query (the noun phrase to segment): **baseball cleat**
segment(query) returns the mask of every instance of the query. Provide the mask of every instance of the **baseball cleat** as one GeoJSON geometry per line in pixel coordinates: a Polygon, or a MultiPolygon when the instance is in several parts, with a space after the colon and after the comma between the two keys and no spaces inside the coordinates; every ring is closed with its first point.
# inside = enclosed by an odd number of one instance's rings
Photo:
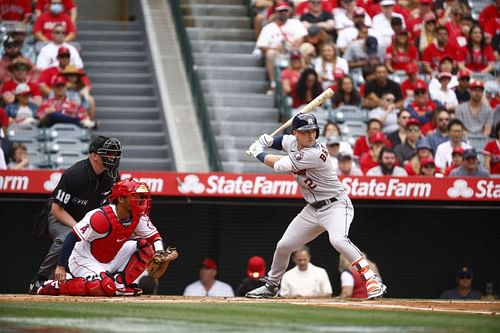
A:
{"type": "Polygon", "coordinates": [[[386,293],[387,287],[383,283],[378,283],[380,284],[371,290],[369,291],[368,292],[367,300],[375,299],[381,297],[386,293]]]}
{"type": "Polygon", "coordinates": [[[279,288],[279,284],[277,284],[266,277],[264,277],[259,281],[264,282],[264,285],[253,290],[245,294],[245,297],[250,298],[273,298],[277,297],[279,288]]]}
{"type": "Polygon", "coordinates": [[[121,288],[117,288],[115,292],[115,295],[118,296],[138,296],[142,295],[143,291],[140,287],[139,289],[136,285],[132,285],[130,286],[121,288]]]}
{"type": "Polygon", "coordinates": [[[42,286],[43,288],[44,282],[45,280],[39,277],[36,277],[31,280],[29,286],[28,293],[32,295],[36,295],[38,291],[42,286]]]}

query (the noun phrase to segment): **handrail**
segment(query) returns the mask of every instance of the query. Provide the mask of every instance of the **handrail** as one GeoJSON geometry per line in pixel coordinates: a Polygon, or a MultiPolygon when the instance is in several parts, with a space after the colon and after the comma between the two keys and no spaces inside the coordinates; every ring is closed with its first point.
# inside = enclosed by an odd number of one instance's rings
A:
{"type": "Polygon", "coordinates": [[[205,147],[209,154],[209,164],[212,171],[222,171],[222,167],[218,150],[216,145],[215,138],[212,131],[205,100],[199,77],[197,72],[192,53],[190,42],[185,28],[180,4],[181,0],[166,0],[170,6],[183,58],[184,65],[191,89],[191,93],[196,107],[198,122],[200,126],[205,144],[205,147]]]}

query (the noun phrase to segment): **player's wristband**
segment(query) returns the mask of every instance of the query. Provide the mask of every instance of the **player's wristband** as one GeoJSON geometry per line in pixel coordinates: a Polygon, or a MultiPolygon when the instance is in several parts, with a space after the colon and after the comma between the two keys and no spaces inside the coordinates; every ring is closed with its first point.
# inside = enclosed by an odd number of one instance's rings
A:
{"type": "Polygon", "coordinates": [[[266,155],[268,155],[267,153],[263,152],[259,153],[256,157],[258,159],[263,163],[265,163],[265,159],[266,155]]]}
{"type": "Polygon", "coordinates": [[[156,239],[153,243],[154,251],[156,252],[165,250],[164,249],[164,248],[163,244],[162,239],[156,239]]]}

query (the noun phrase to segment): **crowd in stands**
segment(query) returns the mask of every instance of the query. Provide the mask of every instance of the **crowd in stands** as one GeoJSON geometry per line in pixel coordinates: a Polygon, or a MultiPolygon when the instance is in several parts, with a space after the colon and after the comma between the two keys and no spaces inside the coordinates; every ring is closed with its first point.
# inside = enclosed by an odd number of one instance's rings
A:
{"type": "Polygon", "coordinates": [[[92,88],[89,78],[83,69],[84,65],[80,55],[81,47],[76,41],[77,35],[76,21],[78,12],[73,0],[0,0],[0,93],[1,97],[0,102],[0,169],[8,167],[18,169],[31,167],[26,156],[26,146],[20,149],[16,142],[9,139],[9,134],[16,125],[34,125],[42,128],[61,123],[74,124],[81,128],[96,129],[95,114],[95,102],[91,92],[92,88]]]}
{"type": "Polygon", "coordinates": [[[500,93],[498,75],[500,68],[500,1],[496,0],[480,10],[474,10],[475,1],[449,0],[443,1],[415,0],[251,0],[255,11],[254,27],[257,40],[254,54],[263,58],[269,81],[268,94],[287,94],[293,114],[327,88],[332,87],[336,94],[323,108],[329,112],[318,114],[319,121],[336,125],[335,133],[323,133],[323,142],[328,146],[338,145],[341,149],[328,149],[339,167],[339,174],[389,175],[462,176],[500,176],[500,93]],[[358,128],[365,128],[367,134],[359,133],[358,128]]]}

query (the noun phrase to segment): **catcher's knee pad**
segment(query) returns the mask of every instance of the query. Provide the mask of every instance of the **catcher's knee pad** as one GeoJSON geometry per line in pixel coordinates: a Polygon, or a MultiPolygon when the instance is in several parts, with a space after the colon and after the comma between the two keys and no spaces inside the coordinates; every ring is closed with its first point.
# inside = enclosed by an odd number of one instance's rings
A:
{"type": "Polygon", "coordinates": [[[86,282],[84,278],[74,278],[72,279],[66,280],[65,282],[60,284],[60,294],[65,295],[78,296],[82,296],[86,295],[85,285],[85,281],[86,282]]]}
{"type": "Polygon", "coordinates": [[[87,280],[85,284],[86,294],[90,296],[108,296],[110,297],[115,295],[116,287],[115,283],[112,277],[103,271],[100,275],[100,278],[88,281],[87,280]]]}
{"type": "Polygon", "coordinates": [[[154,254],[154,250],[152,246],[144,239],[137,240],[137,248],[133,255],[130,258],[128,262],[123,271],[118,274],[115,281],[126,286],[127,286],[133,283],[144,271],[147,267],[147,265],[152,258],[154,254]]]}
{"type": "Polygon", "coordinates": [[[61,294],[60,286],[58,281],[54,280],[49,280],[44,282],[43,286],[38,289],[37,292],[38,295],[51,295],[56,296],[61,294]]]}

